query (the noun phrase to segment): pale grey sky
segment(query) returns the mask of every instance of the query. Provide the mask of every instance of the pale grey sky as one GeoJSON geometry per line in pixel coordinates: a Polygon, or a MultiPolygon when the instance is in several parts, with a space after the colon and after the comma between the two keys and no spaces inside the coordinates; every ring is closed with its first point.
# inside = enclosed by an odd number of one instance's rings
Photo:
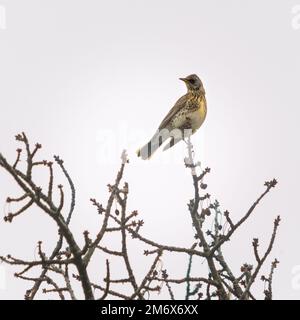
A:
{"type": "MultiPolygon", "coordinates": [[[[280,263],[274,277],[274,297],[284,299],[300,299],[300,290],[292,272],[300,264],[299,233],[300,216],[298,206],[300,170],[299,134],[300,20],[298,16],[300,1],[178,0],[117,0],[108,1],[84,0],[0,0],[0,7],[5,9],[5,28],[0,28],[0,82],[1,132],[0,151],[12,159],[17,145],[13,139],[16,132],[25,131],[30,138],[43,144],[43,157],[59,154],[64,159],[77,187],[78,193],[77,207],[72,226],[77,234],[88,228],[94,235],[99,227],[96,215],[88,200],[92,196],[104,202],[107,198],[106,184],[113,181],[120,162],[120,153],[123,148],[128,149],[130,161],[125,176],[130,185],[129,209],[139,209],[145,222],[144,233],[159,242],[183,246],[192,244],[193,236],[186,204],[192,196],[191,176],[182,164],[184,144],[166,153],[158,152],[151,161],[143,162],[135,157],[134,151],[152,135],[163,117],[179,97],[185,93],[185,87],[177,78],[196,72],[204,82],[208,104],[208,114],[205,124],[193,138],[197,156],[204,166],[213,168],[208,180],[209,192],[221,202],[222,208],[230,210],[233,219],[238,219],[262,191],[264,181],[276,177],[280,184],[264,201],[255,214],[233,239],[226,252],[237,271],[243,262],[254,262],[251,244],[253,236],[261,239],[261,249],[267,245],[275,215],[280,214],[282,219],[277,240],[270,258],[277,257],[280,263]]],[[[0,255],[8,253],[25,258],[34,258],[34,249],[37,240],[48,240],[49,251],[54,246],[53,225],[35,209],[10,224],[0,223],[0,255]]],[[[29,284],[13,278],[13,269],[1,265],[6,281],[5,289],[0,289],[0,299],[22,298],[29,284]]],[[[16,185],[2,170],[0,174],[0,206],[4,206],[6,197],[16,192],[16,185]]],[[[181,270],[185,268],[187,261],[179,260],[175,265],[181,270]]]]}

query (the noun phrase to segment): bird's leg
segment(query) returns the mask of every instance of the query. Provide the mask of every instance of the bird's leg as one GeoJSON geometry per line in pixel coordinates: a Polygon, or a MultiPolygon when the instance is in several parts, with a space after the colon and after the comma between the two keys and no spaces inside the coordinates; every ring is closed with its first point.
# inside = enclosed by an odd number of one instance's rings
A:
{"type": "Polygon", "coordinates": [[[186,117],[186,122],[183,128],[182,127],[183,131],[183,138],[184,142],[188,145],[190,143],[191,143],[189,139],[193,132],[192,131],[191,119],[190,117],[186,117]]]}

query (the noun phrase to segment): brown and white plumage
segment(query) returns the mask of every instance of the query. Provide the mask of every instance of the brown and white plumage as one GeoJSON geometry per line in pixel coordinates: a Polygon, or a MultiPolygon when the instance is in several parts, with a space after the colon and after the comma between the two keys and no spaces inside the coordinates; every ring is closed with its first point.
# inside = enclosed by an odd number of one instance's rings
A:
{"type": "Polygon", "coordinates": [[[196,132],[196,130],[200,128],[206,117],[207,109],[204,87],[200,79],[197,75],[193,74],[185,78],[180,78],[180,80],[184,81],[187,87],[187,93],[178,100],[165,117],[159,126],[157,131],[147,144],[137,151],[137,155],[144,159],[149,159],[153,154],[166,140],[170,139],[169,143],[163,148],[166,150],[173,146],[184,138],[184,133],[189,131],[191,135],[196,132]]]}

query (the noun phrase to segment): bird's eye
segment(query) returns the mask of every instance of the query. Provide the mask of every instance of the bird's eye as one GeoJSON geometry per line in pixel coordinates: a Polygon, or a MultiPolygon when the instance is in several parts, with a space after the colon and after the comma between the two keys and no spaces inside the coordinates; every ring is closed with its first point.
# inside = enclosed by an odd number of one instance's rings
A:
{"type": "Polygon", "coordinates": [[[190,79],[189,81],[191,84],[195,84],[195,80],[194,79],[190,79]]]}

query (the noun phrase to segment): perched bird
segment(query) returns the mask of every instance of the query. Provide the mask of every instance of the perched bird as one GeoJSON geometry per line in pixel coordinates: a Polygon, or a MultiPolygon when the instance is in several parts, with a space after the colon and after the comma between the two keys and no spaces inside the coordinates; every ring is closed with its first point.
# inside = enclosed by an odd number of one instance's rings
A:
{"type": "Polygon", "coordinates": [[[195,73],[184,78],[178,78],[186,83],[187,93],[180,98],[178,100],[160,124],[158,129],[150,141],[137,151],[137,155],[143,159],[149,159],[154,153],[164,142],[170,138],[169,143],[165,146],[163,150],[166,150],[173,146],[180,141],[194,133],[200,128],[206,117],[207,111],[207,107],[204,88],[201,80],[195,73]]]}

